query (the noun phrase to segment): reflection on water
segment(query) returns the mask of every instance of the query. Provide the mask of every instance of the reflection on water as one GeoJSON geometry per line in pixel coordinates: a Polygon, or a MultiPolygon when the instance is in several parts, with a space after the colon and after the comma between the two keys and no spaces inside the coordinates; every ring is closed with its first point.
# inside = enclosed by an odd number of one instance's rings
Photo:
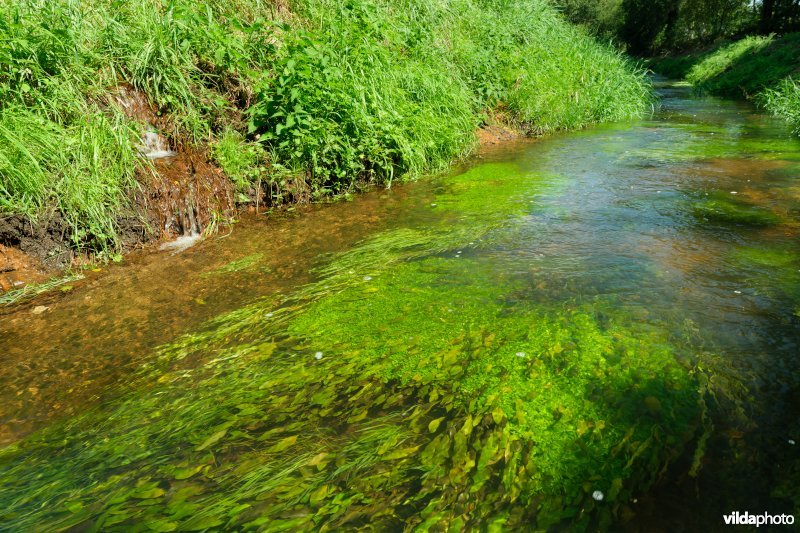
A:
{"type": "Polygon", "coordinates": [[[789,440],[800,441],[797,357],[800,352],[800,259],[798,191],[800,144],[781,124],[740,103],[692,97],[686,88],[663,85],[663,106],[653,118],[500,147],[452,173],[282,219],[245,221],[230,233],[177,255],[145,255],[45,300],[49,311],[35,316],[26,308],[0,317],[0,442],[13,444],[0,454],[0,517],[25,529],[88,527],[124,529],[137,522],[154,529],[354,527],[365,526],[505,527],[561,524],[649,531],[718,524],[722,511],[797,512],[800,460],[789,440]]]}

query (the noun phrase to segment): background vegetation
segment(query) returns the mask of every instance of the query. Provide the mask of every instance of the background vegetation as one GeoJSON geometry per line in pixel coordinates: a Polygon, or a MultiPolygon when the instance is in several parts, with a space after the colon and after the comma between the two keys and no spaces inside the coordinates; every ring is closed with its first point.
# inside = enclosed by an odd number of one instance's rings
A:
{"type": "Polygon", "coordinates": [[[749,34],[762,34],[791,32],[800,30],[800,2],[793,0],[604,0],[597,1],[581,0],[553,0],[554,4],[572,21],[585,27],[590,33],[620,42],[634,55],[649,55],[661,53],[673,53],[703,46],[725,38],[737,38],[749,34]]]}
{"type": "Polygon", "coordinates": [[[800,34],[792,33],[800,30],[800,2],[795,0],[602,0],[598,2],[583,0],[553,0],[554,4],[571,20],[599,37],[615,41],[634,55],[660,57],[650,65],[657,72],[675,78],[685,78],[703,92],[731,97],[753,98],[771,112],[788,120],[800,132],[800,96],[797,73],[800,68],[800,34]]]}
{"type": "Polygon", "coordinates": [[[296,0],[287,4],[249,0],[193,2],[181,0],[86,1],[2,0],[0,6],[0,210],[7,215],[23,215],[40,224],[55,213],[62,215],[73,247],[98,251],[119,248],[119,218],[141,215],[141,206],[130,200],[139,185],[135,172],[148,166],[137,153],[137,137],[144,127],[114,105],[113,93],[122,84],[143,92],[159,116],[159,124],[174,148],[191,148],[210,155],[243,192],[267,190],[269,203],[339,194],[365,183],[388,184],[394,179],[436,170],[467,154],[475,144],[474,130],[492,117],[538,133],[635,116],[644,110],[650,94],[642,73],[618,53],[564,22],[545,0],[449,0],[437,3],[414,0],[296,0]]]}
{"type": "Polygon", "coordinates": [[[688,79],[699,91],[730,97],[750,98],[771,112],[788,120],[800,134],[800,87],[797,74],[800,70],[800,32],[780,37],[772,36],[750,36],[734,42],[725,42],[700,52],[657,59],[650,65],[655,71],[671,77],[688,79]]]}

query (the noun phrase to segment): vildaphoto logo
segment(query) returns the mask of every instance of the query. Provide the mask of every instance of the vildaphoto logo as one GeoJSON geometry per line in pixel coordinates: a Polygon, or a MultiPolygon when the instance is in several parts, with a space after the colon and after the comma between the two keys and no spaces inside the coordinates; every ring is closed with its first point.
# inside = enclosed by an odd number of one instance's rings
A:
{"type": "Polygon", "coordinates": [[[795,521],[794,516],[785,514],[771,515],[769,513],[755,514],[751,514],[748,512],[741,513],[737,511],[722,516],[726,525],[754,525],[758,527],[762,525],[793,525],[795,521]]]}

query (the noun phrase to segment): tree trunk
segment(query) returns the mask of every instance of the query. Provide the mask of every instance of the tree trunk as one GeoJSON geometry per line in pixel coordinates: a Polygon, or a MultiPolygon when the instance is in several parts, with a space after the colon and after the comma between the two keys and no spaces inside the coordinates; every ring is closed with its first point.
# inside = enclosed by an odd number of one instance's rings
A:
{"type": "Polygon", "coordinates": [[[775,0],[763,0],[762,4],[759,29],[762,34],[767,34],[773,31],[774,25],[775,0]]]}

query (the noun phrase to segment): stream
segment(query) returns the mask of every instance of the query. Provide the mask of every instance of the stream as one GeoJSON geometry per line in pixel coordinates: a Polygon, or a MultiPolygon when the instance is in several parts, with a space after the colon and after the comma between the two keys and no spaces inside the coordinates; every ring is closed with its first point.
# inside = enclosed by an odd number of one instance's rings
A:
{"type": "Polygon", "coordinates": [[[685,531],[722,529],[722,513],[800,513],[800,291],[800,142],[783,122],[759,113],[750,104],[694,95],[684,84],[656,81],[661,105],[645,120],[501,144],[443,174],[274,217],[247,216],[239,225],[180,253],[144,253],[0,314],[0,531],[110,530],[177,531],[191,530],[486,529],[685,531]]]}

